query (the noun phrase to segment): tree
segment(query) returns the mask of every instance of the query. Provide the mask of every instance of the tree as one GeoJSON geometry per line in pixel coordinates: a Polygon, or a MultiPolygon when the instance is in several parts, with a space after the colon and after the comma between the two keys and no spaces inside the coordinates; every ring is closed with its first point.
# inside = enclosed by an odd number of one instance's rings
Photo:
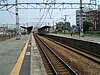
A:
{"type": "Polygon", "coordinates": [[[5,31],[12,33],[16,33],[16,30],[14,29],[9,29],[5,31]]]}
{"type": "Polygon", "coordinates": [[[62,26],[63,26],[63,22],[59,22],[57,23],[56,24],[56,28],[58,32],[62,32],[63,31],[62,26]]]}
{"type": "Polygon", "coordinates": [[[64,32],[64,34],[66,30],[69,31],[71,29],[70,22],[65,22],[67,23],[63,22],[60,22],[56,23],[56,29],[59,31],[57,32],[61,31],[59,32],[64,32]]]}
{"type": "Polygon", "coordinates": [[[83,23],[83,28],[84,34],[85,32],[91,30],[88,28],[93,27],[93,25],[92,21],[88,20],[85,20],[83,23]]]}

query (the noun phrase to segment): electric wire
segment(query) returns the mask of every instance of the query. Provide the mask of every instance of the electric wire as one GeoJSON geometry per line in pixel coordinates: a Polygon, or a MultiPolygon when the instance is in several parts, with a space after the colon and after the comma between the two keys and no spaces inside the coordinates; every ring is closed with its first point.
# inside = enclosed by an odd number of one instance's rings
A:
{"type": "MultiPolygon", "coordinates": [[[[47,12],[44,19],[43,20],[42,24],[41,25],[43,24],[49,12],[51,5],[49,5],[49,9],[48,7],[47,12]]],[[[54,1],[51,1],[52,4],[54,1]]],[[[53,10],[52,11],[53,13],[53,10]]]]}
{"type": "Polygon", "coordinates": [[[15,22],[15,20],[11,13],[11,12],[8,11],[13,21],[15,22]]]}

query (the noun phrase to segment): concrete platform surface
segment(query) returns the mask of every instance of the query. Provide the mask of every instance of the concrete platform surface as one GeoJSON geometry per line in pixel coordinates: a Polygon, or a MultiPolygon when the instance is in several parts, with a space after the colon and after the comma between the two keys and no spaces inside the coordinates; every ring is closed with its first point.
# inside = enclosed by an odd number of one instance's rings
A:
{"type": "Polygon", "coordinates": [[[76,39],[81,40],[92,42],[100,44],[100,37],[93,37],[89,36],[79,37],[79,35],[72,35],[72,36],[69,34],[49,34],[52,35],[61,36],[65,37],[72,38],[76,39]]]}
{"type": "Polygon", "coordinates": [[[2,42],[0,42],[0,75],[9,75],[13,68],[17,60],[17,59],[19,56],[21,52],[28,37],[28,35],[24,35],[20,37],[22,38],[19,40],[14,40],[17,38],[13,38],[2,42]]]}
{"type": "Polygon", "coordinates": [[[31,52],[31,75],[47,75],[46,72],[46,71],[44,67],[43,62],[41,58],[40,54],[36,45],[36,43],[33,36],[32,37],[32,45],[31,49],[32,47],[31,52]]]}

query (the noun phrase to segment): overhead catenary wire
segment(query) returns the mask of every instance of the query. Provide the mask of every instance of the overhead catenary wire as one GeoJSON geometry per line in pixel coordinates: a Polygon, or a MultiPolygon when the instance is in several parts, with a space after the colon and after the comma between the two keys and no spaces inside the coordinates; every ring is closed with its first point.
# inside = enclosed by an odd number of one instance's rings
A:
{"type": "MultiPolygon", "coordinates": [[[[40,17],[39,22],[40,23],[43,18],[45,14],[45,10],[46,11],[44,8],[43,13],[41,17],[39,16],[40,17]]],[[[45,8],[47,7],[46,5],[45,8]]],[[[39,24],[38,23],[38,25],[39,25],[39,24]]]]}
{"type": "MultiPolygon", "coordinates": [[[[52,9],[50,14],[50,10],[49,12],[51,5],[49,5],[49,7],[47,11],[48,11],[42,23],[43,25],[44,20],[45,22],[46,17],[48,14],[49,13],[50,18],[51,18],[53,11],[53,9],[52,9]]],[[[54,2],[55,4],[56,0],[51,0],[51,4],[52,3],[54,2]]],[[[61,5],[60,4],[60,6],[61,6],[61,5]]]]}
{"type": "MultiPolygon", "coordinates": [[[[40,18],[40,22],[41,21],[45,14],[45,11],[46,10],[44,9],[42,17],[40,18]]],[[[46,9],[47,5],[45,5],[45,7],[46,9]]],[[[49,0],[46,0],[47,3],[49,0]]]]}
{"type": "Polygon", "coordinates": [[[10,11],[8,11],[13,21],[15,22],[15,20],[10,11]]]}
{"type": "Polygon", "coordinates": [[[51,14],[49,11],[50,20],[52,18],[53,10],[54,9],[51,9],[51,14]]]}
{"type": "MultiPolygon", "coordinates": [[[[47,12],[44,19],[43,18],[42,24],[43,24],[48,14],[50,9],[52,6],[50,4],[47,10],[47,12]]],[[[51,1],[52,4],[54,1],[51,1]]],[[[53,13],[53,10],[52,11],[53,13]]]]}
{"type": "Polygon", "coordinates": [[[49,6],[49,7],[46,14],[44,19],[43,20],[42,24],[43,24],[49,12],[51,6],[49,6]]]}
{"type": "MultiPolygon", "coordinates": [[[[46,13],[46,10],[44,9],[42,16],[39,20],[39,24],[41,22],[46,13]]],[[[45,9],[47,6],[48,5],[45,5],[45,9]]]]}
{"type": "MultiPolygon", "coordinates": [[[[53,10],[54,8],[58,8],[59,10],[64,10],[58,7],[61,7],[64,6],[64,8],[67,8],[65,5],[66,2],[65,2],[66,0],[63,1],[63,0],[60,1],[60,0],[39,0],[39,1],[36,0],[33,0],[33,2],[35,4],[36,1],[36,6],[37,6],[37,8],[39,9],[38,7],[38,5],[42,7],[40,9],[44,8],[44,6],[46,6],[46,8],[49,8],[50,7],[49,12],[48,9],[45,9],[43,10],[43,13],[41,9],[41,15],[39,17],[40,17],[40,20],[38,21],[43,22],[43,20],[45,21],[46,19],[45,19],[45,15],[46,17],[50,17],[50,18],[55,15],[53,15],[56,11],[54,12],[54,10],[53,10]],[[56,5],[56,2],[61,4],[60,5],[56,5]],[[42,3],[45,3],[41,5],[41,1],[42,3]],[[51,4],[48,3],[52,2],[51,4]],[[52,3],[54,3],[53,5],[52,3]],[[38,3],[38,2],[40,2],[38,3]],[[47,14],[47,16],[46,15],[47,14]],[[50,14],[48,15],[48,14],[50,14]],[[65,3],[64,2],[65,2],[65,3]],[[40,4],[39,4],[40,3],[40,4]],[[47,3],[47,4],[46,3],[47,3]],[[38,4],[38,5],[37,5],[38,4]],[[52,5],[51,4],[52,4],[52,5]],[[45,19],[45,20],[44,19],[45,19]]],[[[8,3],[8,5],[11,5],[9,4],[10,2],[9,0],[5,0],[5,3],[8,3]],[[6,1],[7,1],[7,2],[6,1]],[[9,3],[8,2],[9,2],[9,3]]],[[[29,5],[27,5],[29,7],[29,6],[33,6],[34,7],[31,3],[28,3],[29,5]]],[[[5,8],[6,6],[3,7],[1,6],[2,9],[5,8]]],[[[19,3],[19,7],[20,7],[21,3],[19,3]]],[[[8,9],[11,9],[10,6],[8,6],[9,8],[8,9]]],[[[77,7],[78,5],[75,6],[74,7],[77,7]]],[[[26,4],[24,4],[25,5],[27,4],[27,1],[26,4]]],[[[11,6],[12,7],[16,5],[11,6]]],[[[22,3],[23,6],[23,3],[22,3]]],[[[3,2],[2,3],[3,4],[3,2]]],[[[72,5],[74,5],[72,4],[72,5]]],[[[73,8],[73,6],[72,7],[73,8]]],[[[19,9],[21,9],[19,8],[19,9]]],[[[13,14],[11,13],[11,14],[13,14]]],[[[14,16],[12,15],[12,16],[14,16]]],[[[3,1],[3,0],[2,0],[3,1]]],[[[30,1],[30,0],[29,0],[30,1]]],[[[87,2],[86,2],[87,3],[87,2]]],[[[70,4],[70,3],[69,3],[70,4]]],[[[34,8],[33,8],[34,9],[34,8]]],[[[10,12],[10,11],[9,12],[10,12]]],[[[60,11],[59,11],[60,12],[60,11]]],[[[40,13],[39,13],[40,14],[40,13]]],[[[51,19],[50,20],[51,20],[51,19]]]]}

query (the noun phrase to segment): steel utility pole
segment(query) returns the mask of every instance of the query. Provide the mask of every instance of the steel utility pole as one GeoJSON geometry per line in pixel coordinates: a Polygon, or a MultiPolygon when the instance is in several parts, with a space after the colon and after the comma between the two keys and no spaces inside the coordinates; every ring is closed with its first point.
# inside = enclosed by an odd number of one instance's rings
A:
{"type": "Polygon", "coordinates": [[[18,0],[16,0],[16,8],[15,6],[16,10],[16,32],[17,30],[16,36],[16,40],[20,40],[20,36],[19,25],[19,20],[18,7],[18,0]]]}
{"type": "MultiPolygon", "coordinates": [[[[67,21],[66,20],[68,15],[63,15],[65,16],[64,20],[65,24],[66,29],[67,27],[67,23],[66,25],[67,21]]],[[[64,33],[65,35],[65,31],[64,29],[64,33]]]]}
{"type": "Polygon", "coordinates": [[[64,22],[65,20],[65,24],[66,22],[67,15],[63,15],[65,16],[64,22]]]}
{"type": "Polygon", "coordinates": [[[80,37],[83,37],[83,25],[82,12],[83,12],[82,7],[82,0],[80,0],[80,37]]]}

